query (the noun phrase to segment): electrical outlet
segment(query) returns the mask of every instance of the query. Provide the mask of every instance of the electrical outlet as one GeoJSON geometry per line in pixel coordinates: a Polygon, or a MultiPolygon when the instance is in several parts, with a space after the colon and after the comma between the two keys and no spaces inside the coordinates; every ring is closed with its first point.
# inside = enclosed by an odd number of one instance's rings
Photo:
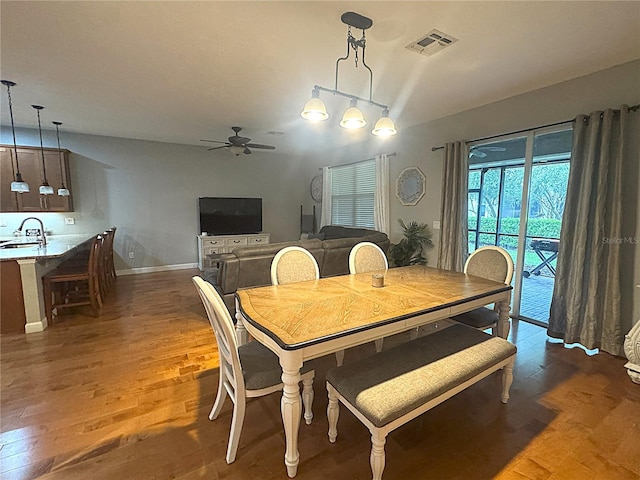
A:
{"type": "Polygon", "coordinates": [[[134,259],[134,252],[132,251],[130,252],[129,253],[129,259],[134,259]]]}
{"type": "Polygon", "coordinates": [[[435,230],[439,230],[440,228],[440,221],[433,221],[433,229],[435,230]]]}
{"type": "Polygon", "coordinates": [[[75,218],[71,217],[66,217],[65,220],[65,224],[68,225],[74,225],[75,223],[75,218]]]}
{"type": "Polygon", "coordinates": [[[2,220],[0,220],[0,227],[6,227],[7,225],[6,221],[2,220]]]}

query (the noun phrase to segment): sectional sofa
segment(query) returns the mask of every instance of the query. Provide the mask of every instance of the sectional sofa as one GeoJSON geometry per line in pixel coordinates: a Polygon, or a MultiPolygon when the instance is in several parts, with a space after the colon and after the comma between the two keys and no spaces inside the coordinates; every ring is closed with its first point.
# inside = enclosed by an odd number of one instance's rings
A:
{"type": "Polygon", "coordinates": [[[354,245],[363,241],[373,242],[380,246],[386,254],[390,245],[389,237],[384,233],[373,230],[344,227],[331,225],[323,227],[319,233],[307,239],[294,241],[236,248],[229,254],[224,254],[220,257],[218,269],[210,272],[205,272],[205,276],[214,286],[220,294],[233,317],[235,313],[235,292],[239,289],[271,284],[270,275],[271,262],[278,251],[288,246],[299,246],[310,251],[318,263],[321,277],[326,277],[345,274],[349,273],[348,261],[349,253],[354,245]]]}

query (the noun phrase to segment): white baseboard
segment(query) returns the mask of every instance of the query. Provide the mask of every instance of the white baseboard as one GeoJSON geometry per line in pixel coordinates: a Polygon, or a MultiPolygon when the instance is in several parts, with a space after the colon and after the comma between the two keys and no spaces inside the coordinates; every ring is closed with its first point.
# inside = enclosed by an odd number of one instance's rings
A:
{"type": "Polygon", "coordinates": [[[196,263],[189,264],[180,264],[168,265],[149,267],[141,267],[122,270],[117,270],[116,273],[119,276],[133,275],[166,271],[176,270],[191,269],[196,269],[199,265],[196,263]]]}

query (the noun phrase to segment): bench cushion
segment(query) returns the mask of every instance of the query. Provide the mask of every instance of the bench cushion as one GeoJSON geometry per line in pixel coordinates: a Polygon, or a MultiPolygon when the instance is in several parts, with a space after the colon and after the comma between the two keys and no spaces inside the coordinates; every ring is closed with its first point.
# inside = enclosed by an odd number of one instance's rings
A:
{"type": "Polygon", "coordinates": [[[495,337],[467,326],[458,324],[364,359],[329,370],[326,376],[328,382],[350,403],[354,406],[376,427],[382,427],[457,386],[515,354],[516,346],[499,337],[495,337]]]}

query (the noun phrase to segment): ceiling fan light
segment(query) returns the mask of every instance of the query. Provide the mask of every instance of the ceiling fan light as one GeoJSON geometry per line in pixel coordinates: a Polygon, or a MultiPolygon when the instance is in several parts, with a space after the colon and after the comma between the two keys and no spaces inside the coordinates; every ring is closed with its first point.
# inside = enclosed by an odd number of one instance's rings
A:
{"type": "Polygon", "coordinates": [[[54,194],[54,190],[52,186],[48,185],[46,182],[42,182],[44,183],[39,187],[39,193],[42,195],[49,195],[54,194]]]}
{"type": "Polygon", "coordinates": [[[57,192],[58,196],[70,196],[70,193],[68,189],[66,188],[59,188],[57,192]]]}
{"type": "Polygon", "coordinates": [[[321,121],[326,120],[329,116],[327,112],[326,107],[323,101],[317,96],[316,91],[314,91],[312,98],[307,101],[301,113],[301,117],[307,120],[314,121],[321,121]]]}
{"type": "Polygon", "coordinates": [[[238,156],[243,153],[244,153],[246,147],[234,145],[228,148],[234,155],[238,156]]]}
{"type": "Polygon", "coordinates": [[[384,137],[388,137],[397,134],[397,130],[396,129],[393,120],[388,116],[389,112],[386,109],[380,119],[376,123],[373,130],[372,129],[372,134],[377,136],[384,137]]]}
{"type": "Polygon", "coordinates": [[[363,128],[367,124],[362,112],[357,106],[357,102],[355,99],[351,99],[350,107],[346,110],[340,123],[340,126],[347,129],[356,129],[363,128]]]}
{"type": "Polygon", "coordinates": [[[11,184],[11,190],[12,192],[23,193],[28,193],[30,190],[28,183],[23,181],[21,179],[14,181],[11,184]]]}

